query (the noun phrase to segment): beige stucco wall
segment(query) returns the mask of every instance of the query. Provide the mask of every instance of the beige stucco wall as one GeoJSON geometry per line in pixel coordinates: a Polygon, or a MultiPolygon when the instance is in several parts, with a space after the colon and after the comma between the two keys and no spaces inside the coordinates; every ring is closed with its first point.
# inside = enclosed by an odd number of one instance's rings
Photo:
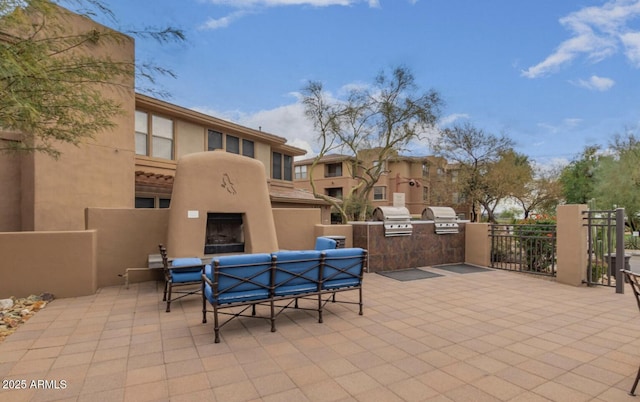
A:
{"type": "Polygon", "coordinates": [[[353,247],[353,226],[349,224],[343,225],[317,224],[314,228],[314,233],[315,237],[326,236],[343,236],[345,239],[345,243],[344,247],[348,248],[353,247]]]}
{"type": "Polygon", "coordinates": [[[265,170],[266,177],[270,179],[271,177],[271,147],[267,144],[259,142],[254,142],[254,158],[258,160],[263,163],[265,170]]]}
{"type": "Polygon", "coordinates": [[[491,240],[489,234],[489,223],[466,223],[465,252],[465,262],[469,264],[486,267],[490,266],[491,262],[490,258],[491,248],[491,240]]]}
{"type": "Polygon", "coordinates": [[[584,284],[586,280],[586,273],[588,252],[587,245],[587,229],[584,225],[583,216],[583,212],[588,209],[586,205],[580,204],[574,204],[570,205],[562,205],[557,207],[557,272],[556,277],[558,282],[575,286],[580,286],[584,284]]]}
{"type": "Polygon", "coordinates": [[[212,152],[204,152],[187,155],[179,159],[174,181],[169,219],[169,230],[167,244],[168,253],[173,257],[190,256],[203,256],[204,252],[207,212],[230,213],[243,213],[245,252],[250,253],[271,252],[278,249],[278,245],[264,166],[261,161],[217,150],[212,152]]]}
{"type": "Polygon", "coordinates": [[[314,225],[321,223],[320,209],[302,208],[273,208],[273,214],[278,242],[278,249],[283,250],[303,250],[314,249],[315,241],[314,225]]]}
{"type": "MultiPolygon", "coordinates": [[[[105,86],[102,90],[103,95],[117,100],[120,104],[123,114],[112,119],[116,127],[95,135],[95,139],[84,141],[77,146],[64,144],[58,147],[62,154],[58,161],[41,154],[34,154],[30,161],[30,166],[22,166],[22,230],[48,231],[53,230],[82,230],[84,226],[84,208],[105,206],[114,207],[132,207],[134,202],[134,120],[135,99],[134,90],[134,74],[116,87],[105,86]]],[[[100,41],[85,50],[99,56],[108,55],[114,61],[134,62],[134,42],[132,38],[122,35],[122,41],[100,41]]],[[[106,29],[85,18],[69,13],[65,18],[72,30],[106,29]]],[[[25,163],[30,160],[25,158],[25,163]]]]}
{"type": "Polygon", "coordinates": [[[68,232],[36,232],[0,233],[0,255],[2,259],[0,266],[0,299],[12,296],[19,297],[25,297],[32,294],[51,293],[57,298],[74,297],[94,294],[97,289],[97,270],[96,261],[97,231],[70,231],[68,232]]]}
{"type": "MultiPolygon", "coordinates": [[[[21,179],[21,161],[18,156],[0,153],[0,231],[20,231],[22,226],[20,208],[21,210],[21,196],[22,190],[21,179]]],[[[0,139],[0,147],[3,145],[0,139]]]]}
{"type": "Polygon", "coordinates": [[[206,131],[202,126],[181,120],[177,120],[176,123],[175,132],[177,141],[175,149],[176,153],[175,160],[179,159],[180,157],[190,153],[201,152],[205,150],[205,137],[206,131]]]}
{"type": "MultiPolygon", "coordinates": [[[[143,268],[148,266],[148,258],[150,254],[158,254],[158,244],[166,244],[169,213],[169,209],[111,209],[89,208],[87,212],[87,227],[98,232],[97,255],[97,278],[99,287],[118,285],[123,284],[123,279],[117,275],[125,273],[126,268],[143,268]]],[[[159,272],[142,272],[131,273],[130,282],[160,279],[159,272]]]]}

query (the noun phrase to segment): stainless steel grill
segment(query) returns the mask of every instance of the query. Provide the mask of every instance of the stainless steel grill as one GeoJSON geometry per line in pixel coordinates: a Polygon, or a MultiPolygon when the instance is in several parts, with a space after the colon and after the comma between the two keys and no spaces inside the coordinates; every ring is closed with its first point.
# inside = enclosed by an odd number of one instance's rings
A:
{"type": "Polygon", "coordinates": [[[422,220],[430,220],[434,221],[435,233],[438,234],[442,234],[459,233],[459,225],[457,221],[457,216],[454,210],[449,207],[427,207],[422,214],[422,220]]]}
{"type": "Polygon", "coordinates": [[[382,206],[376,208],[373,213],[374,220],[383,222],[384,226],[384,231],[385,237],[400,236],[408,236],[412,235],[413,227],[410,220],[411,216],[407,208],[405,207],[382,206]]]}

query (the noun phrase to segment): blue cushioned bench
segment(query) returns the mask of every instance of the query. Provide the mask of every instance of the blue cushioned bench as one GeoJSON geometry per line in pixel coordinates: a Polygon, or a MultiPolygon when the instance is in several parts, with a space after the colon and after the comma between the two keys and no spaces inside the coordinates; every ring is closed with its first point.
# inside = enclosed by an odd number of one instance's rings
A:
{"type": "Polygon", "coordinates": [[[207,323],[207,312],[212,312],[214,317],[215,343],[220,343],[220,329],[234,318],[241,317],[263,318],[270,321],[272,333],[276,331],[275,321],[277,316],[288,308],[296,308],[317,311],[319,324],[323,322],[322,311],[328,302],[359,304],[359,314],[363,315],[362,286],[363,274],[366,268],[367,251],[360,248],[290,251],[281,251],[269,254],[246,254],[215,257],[202,275],[203,281],[203,323],[207,323]],[[336,300],[336,293],[356,289],[359,293],[359,302],[336,300]],[[301,307],[297,301],[301,299],[314,299],[314,307],[301,307]],[[258,315],[255,308],[259,305],[267,306],[269,314],[258,315]],[[220,321],[219,315],[229,316],[224,322],[220,321]],[[207,309],[207,304],[213,307],[212,311],[207,309]]]}

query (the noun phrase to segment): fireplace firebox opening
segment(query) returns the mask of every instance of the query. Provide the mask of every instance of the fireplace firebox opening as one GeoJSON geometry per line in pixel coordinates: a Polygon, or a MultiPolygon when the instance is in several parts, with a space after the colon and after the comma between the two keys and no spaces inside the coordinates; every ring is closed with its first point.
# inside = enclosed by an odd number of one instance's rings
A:
{"type": "Polygon", "coordinates": [[[244,241],[243,220],[243,214],[239,213],[213,213],[209,212],[207,215],[207,221],[205,237],[205,243],[204,254],[243,253],[245,249],[244,241]]]}

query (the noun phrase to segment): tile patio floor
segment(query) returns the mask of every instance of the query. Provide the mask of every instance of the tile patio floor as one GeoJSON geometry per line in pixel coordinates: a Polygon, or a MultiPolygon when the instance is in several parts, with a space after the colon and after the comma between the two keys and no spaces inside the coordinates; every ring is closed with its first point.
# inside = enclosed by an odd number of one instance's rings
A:
{"type": "Polygon", "coordinates": [[[270,333],[267,321],[242,319],[222,329],[222,343],[214,345],[212,323],[201,324],[201,302],[196,296],[174,303],[171,313],[164,313],[160,283],[150,282],[102,289],[94,296],[55,300],[0,344],[0,380],[66,380],[66,389],[0,391],[0,401],[165,401],[563,401],[640,401],[627,395],[640,361],[640,316],[629,288],[623,296],[608,287],[574,288],[541,278],[500,271],[460,274],[427,268],[444,276],[402,283],[376,274],[365,274],[365,316],[359,316],[354,305],[328,305],[323,324],[318,324],[314,316],[304,311],[290,311],[277,318],[278,333],[270,333]]]}

